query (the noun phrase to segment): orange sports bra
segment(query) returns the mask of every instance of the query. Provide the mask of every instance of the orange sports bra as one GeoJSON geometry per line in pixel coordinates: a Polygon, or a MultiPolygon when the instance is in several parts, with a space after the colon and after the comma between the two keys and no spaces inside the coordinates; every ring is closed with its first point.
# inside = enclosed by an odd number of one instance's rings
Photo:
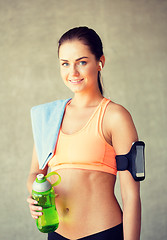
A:
{"type": "MultiPolygon", "coordinates": [[[[55,154],[49,162],[48,165],[53,172],[59,169],[68,168],[72,168],[92,170],[105,172],[110,173],[116,175],[117,171],[116,162],[115,158],[116,154],[113,147],[105,141],[102,131],[102,122],[105,111],[107,106],[110,101],[109,99],[103,98],[102,100],[84,127],[80,130],[72,134],[67,134],[63,133],[61,127],[59,134],[57,144],[55,151],[55,154]]],[[[66,106],[71,103],[69,101],[66,106]]]]}

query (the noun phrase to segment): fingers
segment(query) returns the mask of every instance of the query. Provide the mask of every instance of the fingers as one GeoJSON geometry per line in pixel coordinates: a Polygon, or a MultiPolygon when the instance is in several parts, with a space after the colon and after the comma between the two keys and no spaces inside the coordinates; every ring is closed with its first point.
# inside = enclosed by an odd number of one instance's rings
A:
{"type": "Polygon", "coordinates": [[[27,202],[30,204],[34,204],[34,205],[39,203],[31,197],[33,196],[29,196],[27,199],[27,202]]]}
{"type": "Polygon", "coordinates": [[[41,206],[37,206],[38,202],[34,200],[30,195],[27,199],[27,201],[29,204],[30,211],[32,218],[36,219],[44,213],[40,212],[42,211],[42,207],[41,206]]]}

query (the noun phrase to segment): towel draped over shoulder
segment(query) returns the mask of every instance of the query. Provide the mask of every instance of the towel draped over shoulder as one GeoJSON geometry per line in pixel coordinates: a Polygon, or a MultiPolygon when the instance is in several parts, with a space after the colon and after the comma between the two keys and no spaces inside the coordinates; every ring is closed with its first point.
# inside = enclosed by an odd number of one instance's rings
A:
{"type": "Polygon", "coordinates": [[[35,146],[36,148],[39,165],[39,169],[44,169],[48,162],[53,156],[54,154],[58,136],[62,120],[64,114],[64,110],[67,103],[70,99],[67,99],[63,100],[57,100],[53,102],[47,103],[32,107],[31,112],[31,117],[33,134],[35,146]]]}

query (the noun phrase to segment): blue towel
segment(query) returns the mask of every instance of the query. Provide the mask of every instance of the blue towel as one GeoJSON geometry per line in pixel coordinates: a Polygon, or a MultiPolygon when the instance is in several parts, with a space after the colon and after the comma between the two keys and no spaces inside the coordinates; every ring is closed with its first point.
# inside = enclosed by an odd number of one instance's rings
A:
{"type": "Polygon", "coordinates": [[[53,102],[42,104],[31,108],[31,116],[33,135],[37,153],[39,164],[39,169],[44,169],[49,160],[53,157],[57,141],[57,139],[63,116],[66,103],[71,99],[67,99],[63,100],[57,100],[53,102]]]}

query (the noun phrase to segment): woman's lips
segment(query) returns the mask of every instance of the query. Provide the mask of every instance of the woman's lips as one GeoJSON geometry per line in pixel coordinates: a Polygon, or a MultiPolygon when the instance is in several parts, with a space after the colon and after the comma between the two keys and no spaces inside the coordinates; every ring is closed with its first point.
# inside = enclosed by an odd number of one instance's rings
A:
{"type": "Polygon", "coordinates": [[[79,83],[84,79],[79,79],[75,80],[68,80],[72,83],[75,84],[79,83]]]}

